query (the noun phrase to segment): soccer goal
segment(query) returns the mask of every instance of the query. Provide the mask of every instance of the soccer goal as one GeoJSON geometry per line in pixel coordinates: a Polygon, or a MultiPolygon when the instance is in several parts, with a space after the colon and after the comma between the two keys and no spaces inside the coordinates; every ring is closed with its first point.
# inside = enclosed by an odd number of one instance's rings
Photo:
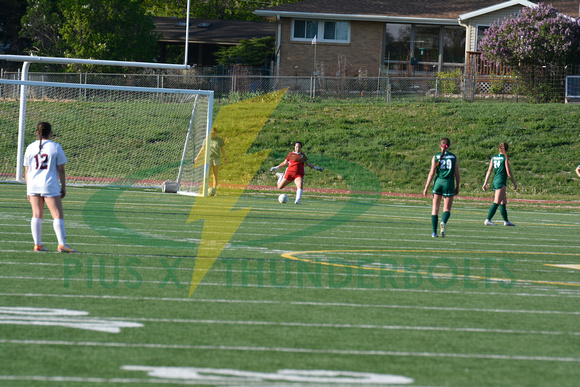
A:
{"type": "Polygon", "coordinates": [[[68,160],[66,167],[67,182],[74,185],[141,187],[162,188],[167,181],[175,182],[179,192],[194,195],[207,195],[209,152],[204,152],[194,165],[193,159],[199,155],[211,128],[213,104],[213,91],[199,90],[152,88],[11,80],[1,79],[0,87],[0,181],[23,181],[23,169],[22,162],[25,145],[35,140],[36,123],[46,121],[52,124],[54,134],[53,139],[62,145],[68,160]]]}

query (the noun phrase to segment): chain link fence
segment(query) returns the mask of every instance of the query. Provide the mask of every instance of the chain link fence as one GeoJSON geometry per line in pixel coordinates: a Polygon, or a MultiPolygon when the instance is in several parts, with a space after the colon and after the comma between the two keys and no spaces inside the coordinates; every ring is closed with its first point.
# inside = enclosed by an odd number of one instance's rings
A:
{"type": "MultiPolygon", "coordinates": [[[[128,86],[207,90],[214,90],[216,100],[251,95],[259,95],[287,88],[290,95],[313,100],[317,98],[378,98],[387,102],[399,100],[428,100],[455,99],[471,101],[497,99],[516,102],[525,101],[546,102],[563,101],[565,93],[565,78],[569,71],[553,72],[547,75],[535,71],[529,77],[515,76],[489,76],[450,78],[444,78],[437,75],[422,77],[311,77],[290,76],[286,77],[255,75],[209,75],[187,74],[112,74],[90,73],[29,73],[29,80],[50,82],[128,86]],[[541,99],[534,90],[534,82],[543,82],[541,99]]],[[[0,98],[19,98],[16,88],[1,88],[0,98]]],[[[2,72],[1,77],[5,79],[20,79],[20,72],[2,72]]],[[[34,88],[29,88],[29,93],[34,93],[34,88]]],[[[44,98],[32,94],[31,97],[44,98]]]]}

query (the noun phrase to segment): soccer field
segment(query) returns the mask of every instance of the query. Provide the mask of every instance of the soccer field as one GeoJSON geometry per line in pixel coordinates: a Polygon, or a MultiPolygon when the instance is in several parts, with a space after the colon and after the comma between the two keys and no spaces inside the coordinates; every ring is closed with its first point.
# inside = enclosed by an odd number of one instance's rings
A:
{"type": "Polygon", "coordinates": [[[342,385],[486,386],[577,386],[580,379],[580,278],[579,205],[509,204],[510,219],[517,227],[483,226],[489,203],[456,199],[445,238],[431,238],[429,198],[410,200],[372,196],[324,195],[306,191],[301,206],[277,203],[277,192],[221,193],[217,197],[203,199],[151,191],[69,187],[64,202],[68,243],[81,254],[58,254],[49,213],[45,213],[43,241],[49,252],[34,254],[30,228],[31,212],[24,185],[0,184],[0,385],[45,385],[64,386],[151,384],[319,386],[342,385]]]}

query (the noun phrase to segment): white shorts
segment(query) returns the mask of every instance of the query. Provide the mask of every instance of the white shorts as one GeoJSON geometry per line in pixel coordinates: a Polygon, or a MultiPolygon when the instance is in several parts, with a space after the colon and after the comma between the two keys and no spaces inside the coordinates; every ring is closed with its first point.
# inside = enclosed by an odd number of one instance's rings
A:
{"type": "Polygon", "coordinates": [[[27,193],[28,196],[40,196],[46,198],[56,197],[60,197],[61,195],[60,191],[58,194],[49,193],[45,194],[35,193],[27,193]]]}

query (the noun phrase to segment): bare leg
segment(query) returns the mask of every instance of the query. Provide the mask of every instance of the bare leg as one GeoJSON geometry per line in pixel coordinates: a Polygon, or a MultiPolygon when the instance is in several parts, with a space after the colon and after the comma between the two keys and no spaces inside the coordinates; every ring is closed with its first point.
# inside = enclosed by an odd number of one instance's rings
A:
{"type": "Polygon", "coordinates": [[[442,195],[440,195],[434,194],[433,199],[432,215],[438,215],[441,201],[442,197],[442,195]]]}
{"type": "Polygon", "coordinates": [[[43,218],[44,206],[44,198],[40,196],[28,196],[32,209],[33,217],[36,218],[43,218]]]}
{"type": "Polygon", "coordinates": [[[212,165],[213,183],[213,188],[216,189],[217,189],[218,183],[219,165],[212,165]]]}
{"type": "Polygon", "coordinates": [[[453,205],[454,196],[449,196],[451,197],[445,197],[444,200],[444,212],[449,212],[451,211],[452,203],[453,205]]]}
{"type": "Polygon", "coordinates": [[[50,197],[44,198],[45,201],[51,213],[53,219],[63,219],[64,217],[63,209],[62,204],[62,200],[60,196],[55,196],[57,197],[50,197]]]}
{"type": "Polygon", "coordinates": [[[507,202],[506,188],[505,186],[495,191],[495,195],[494,202],[499,205],[505,205],[507,202]]]}

